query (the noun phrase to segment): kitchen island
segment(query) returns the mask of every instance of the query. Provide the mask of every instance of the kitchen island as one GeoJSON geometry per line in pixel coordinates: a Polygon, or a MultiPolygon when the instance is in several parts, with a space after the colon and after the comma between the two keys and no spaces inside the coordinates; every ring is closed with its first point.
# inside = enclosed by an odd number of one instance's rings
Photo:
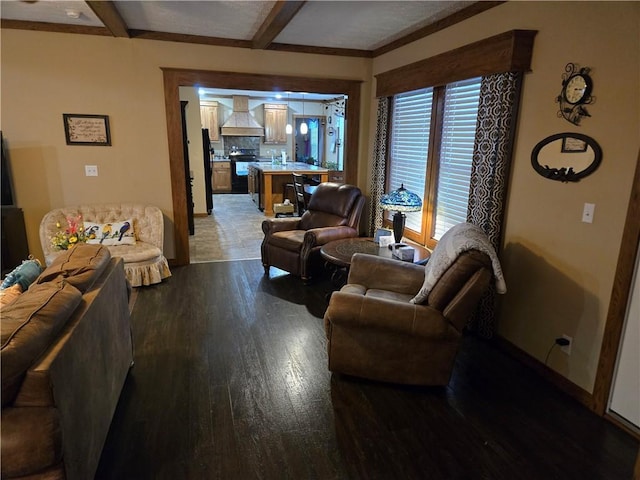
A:
{"type": "Polygon", "coordinates": [[[328,182],[329,169],[298,162],[281,165],[277,165],[270,162],[253,162],[249,164],[249,192],[260,210],[264,211],[265,215],[270,216],[274,214],[273,207],[273,203],[282,203],[284,199],[285,184],[292,183],[292,173],[319,177],[319,182],[328,182]]]}

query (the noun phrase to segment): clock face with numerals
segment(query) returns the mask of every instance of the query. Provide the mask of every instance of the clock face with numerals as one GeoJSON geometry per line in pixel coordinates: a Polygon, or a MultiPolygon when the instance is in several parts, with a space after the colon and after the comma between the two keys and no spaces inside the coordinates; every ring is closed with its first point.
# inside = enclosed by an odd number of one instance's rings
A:
{"type": "Polygon", "coordinates": [[[569,63],[565,67],[565,74],[562,75],[562,88],[560,94],[556,97],[556,101],[560,106],[558,116],[563,118],[571,123],[575,125],[579,125],[581,118],[591,116],[587,110],[586,106],[592,104],[596,99],[591,95],[593,88],[593,83],[589,73],[591,69],[587,67],[579,68],[578,64],[569,63]]]}
{"type": "Polygon", "coordinates": [[[572,75],[567,81],[564,91],[564,96],[567,102],[571,104],[577,104],[586,97],[589,89],[589,83],[586,77],[580,74],[572,75]]]}

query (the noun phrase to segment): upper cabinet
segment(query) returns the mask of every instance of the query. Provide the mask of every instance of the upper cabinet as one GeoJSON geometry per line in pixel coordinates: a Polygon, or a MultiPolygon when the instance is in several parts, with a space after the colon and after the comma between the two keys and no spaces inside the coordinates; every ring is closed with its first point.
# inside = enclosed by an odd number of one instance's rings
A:
{"type": "Polygon", "coordinates": [[[286,144],[287,142],[286,128],[287,120],[287,105],[281,104],[264,104],[264,127],[265,129],[264,144],[286,144]]]}
{"type": "Polygon", "coordinates": [[[220,140],[219,135],[218,110],[218,102],[203,102],[200,106],[202,128],[209,130],[209,134],[210,140],[216,142],[220,140]]]}

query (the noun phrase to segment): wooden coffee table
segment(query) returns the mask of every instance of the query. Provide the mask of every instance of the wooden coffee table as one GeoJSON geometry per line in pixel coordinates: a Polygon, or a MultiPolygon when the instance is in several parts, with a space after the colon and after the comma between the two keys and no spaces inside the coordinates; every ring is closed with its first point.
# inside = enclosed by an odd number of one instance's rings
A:
{"type": "MultiPolygon", "coordinates": [[[[392,251],[387,247],[381,247],[370,237],[356,237],[332,241],[322,246],[320,251],[321,255],[327,262],[337,268],[332,275],[332,279],[336,281],[341,270],[348,270],[350,266],[352,256],[356,253],[363,253],[403,261],[392,256],[392,251]]],[[[432,253],[424,247],[413,243],[406,244],[414,249],[414,256],[413,263],[419,264],[423,264],[427,262],[432,253]]]]}

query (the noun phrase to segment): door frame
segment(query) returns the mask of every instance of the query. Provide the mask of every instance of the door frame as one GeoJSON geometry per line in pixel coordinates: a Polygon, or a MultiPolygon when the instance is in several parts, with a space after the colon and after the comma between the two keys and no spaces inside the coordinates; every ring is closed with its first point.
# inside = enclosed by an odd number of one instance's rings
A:
{"type": "Polygon", "coordinates": [[[362,80],[352,80],[243,73],[221,71],[196,70],[162,67],[164,88],[173,208],[175,255],[171,265],[186,265],[190,263],[188,235],[187,204],[184,186],[186,181],[183,165],[183,149],[180,122],[180,109],[179,86],[196,86],[206,88],[220,88],[250,90],[271,90],[343,94],[347,96],[345,115],[346,142],[345,161],[345,182],[353,184],[357,183],[362,80]]]}
{"type": "Polygon", "coordinates": [[[640,238],[640,176],[640,153],[639,151],[632,187],[618,259],[603,337],[590,408],[600,415],[606,415],[617,357],[620,346],[625,317],[630,296],[630,290],[632,282],[640,238]]]}

